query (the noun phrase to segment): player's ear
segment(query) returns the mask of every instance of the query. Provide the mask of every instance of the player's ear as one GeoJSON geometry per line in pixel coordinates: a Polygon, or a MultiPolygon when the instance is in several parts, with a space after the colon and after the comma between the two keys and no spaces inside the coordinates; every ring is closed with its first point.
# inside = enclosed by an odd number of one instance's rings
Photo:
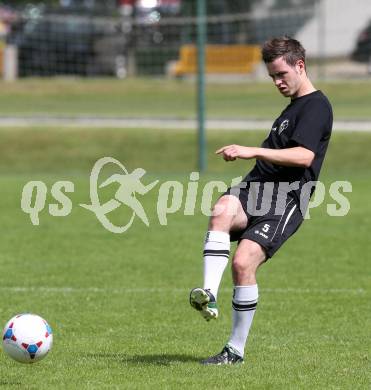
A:
{"type": "Polygon", "coordinates": [[[305,71],[305,62],[301,59],[296,62],[295,66],[297,70],[300,75],[305,71]]]}

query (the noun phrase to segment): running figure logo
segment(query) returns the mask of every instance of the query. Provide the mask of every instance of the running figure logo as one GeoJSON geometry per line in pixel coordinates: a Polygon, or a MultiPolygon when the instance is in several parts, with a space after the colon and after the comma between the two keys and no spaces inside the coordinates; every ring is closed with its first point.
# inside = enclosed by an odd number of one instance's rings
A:
{"type": "Polygon", "coordinates": [[[145,186],[141,181],[146,172],[143,168],[138,168],[129,173],[123,165],[116,159],[109,157],[104,157],[96,162],[92,170],[90,177],[90,195],[91,205],[81,204],[79,205],[93,212],[104,227],[108,230],[114,233],[122,233],[129,229],[133,222],[135,215],[139,217],[145,225],[149,226],[149,221],[145,211],[141,203],[136,199],[135,194],[143,195],[147,193],[156,186],[159,181],[157,180],[145,186]],[[129,220],[124,226],[117,226],[111,223],[106,215],[123,205],[128,207],[133,211],[129,220]],[[98,188],[106,187],[113,183],[118,183],[119,187],[115,194],[115,199],[112,199],[103,204],[99,201],[98,188]],[[119,166],[124,173],[116,174],[112,175],[98,186],[98,181],[99,175],[104,166],[108,164],[113,164],[119,166]]]}

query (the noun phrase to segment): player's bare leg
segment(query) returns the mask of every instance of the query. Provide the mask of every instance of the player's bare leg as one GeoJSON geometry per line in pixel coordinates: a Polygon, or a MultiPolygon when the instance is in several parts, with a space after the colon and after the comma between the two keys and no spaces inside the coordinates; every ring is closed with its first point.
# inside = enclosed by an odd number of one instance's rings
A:
{"type": "Polygon", "coordinates": [[[241,230],[247,226],[247,217],[241,205],[240,200],[236,197],[232,195],[223,195],[217,202],[213,208],[212,212],[212,216],[210,218],[208,231],[220,231],[224,232],[229,233],[234,230],[241,230]]]}
{"type": "Polygon", "coordinates": [[[232,272],[234,284],[236,286],[247,286],[251,285],[256,284],[256,273],[259,266],[265,261],[266,257],[265,253],[261,246],[257,243],[253,241],[247,239],[243,239],[239,244],[234,255],[232,263],[232,272]]]}

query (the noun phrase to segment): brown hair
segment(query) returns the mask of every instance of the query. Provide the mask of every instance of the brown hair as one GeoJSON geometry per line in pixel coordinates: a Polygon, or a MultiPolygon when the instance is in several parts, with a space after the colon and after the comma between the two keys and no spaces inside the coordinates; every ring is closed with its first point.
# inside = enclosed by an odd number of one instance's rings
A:
{"type": "Polygon", "coordinates": [[[267,41],[263,44],[262,51],[262,55],[264,63],[269,63],[273,62],[276,58],[282,57],[289,66],[294,66],[298,60],[302,60],[305,64],[305,50],[299,41],[289,37],[285,36],[271,39],[267,41]]]}

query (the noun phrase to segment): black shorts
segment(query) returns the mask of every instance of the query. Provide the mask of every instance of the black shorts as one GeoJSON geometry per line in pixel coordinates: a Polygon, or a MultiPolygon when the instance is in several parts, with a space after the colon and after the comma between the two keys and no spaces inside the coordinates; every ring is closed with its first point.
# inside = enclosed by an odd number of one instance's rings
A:
{"type": "Polygon", "coordinates": [[[245,229],[238,231],[230,231],[231,241],[240,241],[243,239],[249,239],[261,245],[265,251],[267,259],[272,257],[277,250],[282,246],[285,241],[295,233],[303,221],[303,217],[299,205],[295,197],[285,194],[279,197],[278,183],[243,183],[239,185],[228,189],[224,194],[236,196],[240,201],[243,209],[248,219],[248,224],[245,229]]]}

